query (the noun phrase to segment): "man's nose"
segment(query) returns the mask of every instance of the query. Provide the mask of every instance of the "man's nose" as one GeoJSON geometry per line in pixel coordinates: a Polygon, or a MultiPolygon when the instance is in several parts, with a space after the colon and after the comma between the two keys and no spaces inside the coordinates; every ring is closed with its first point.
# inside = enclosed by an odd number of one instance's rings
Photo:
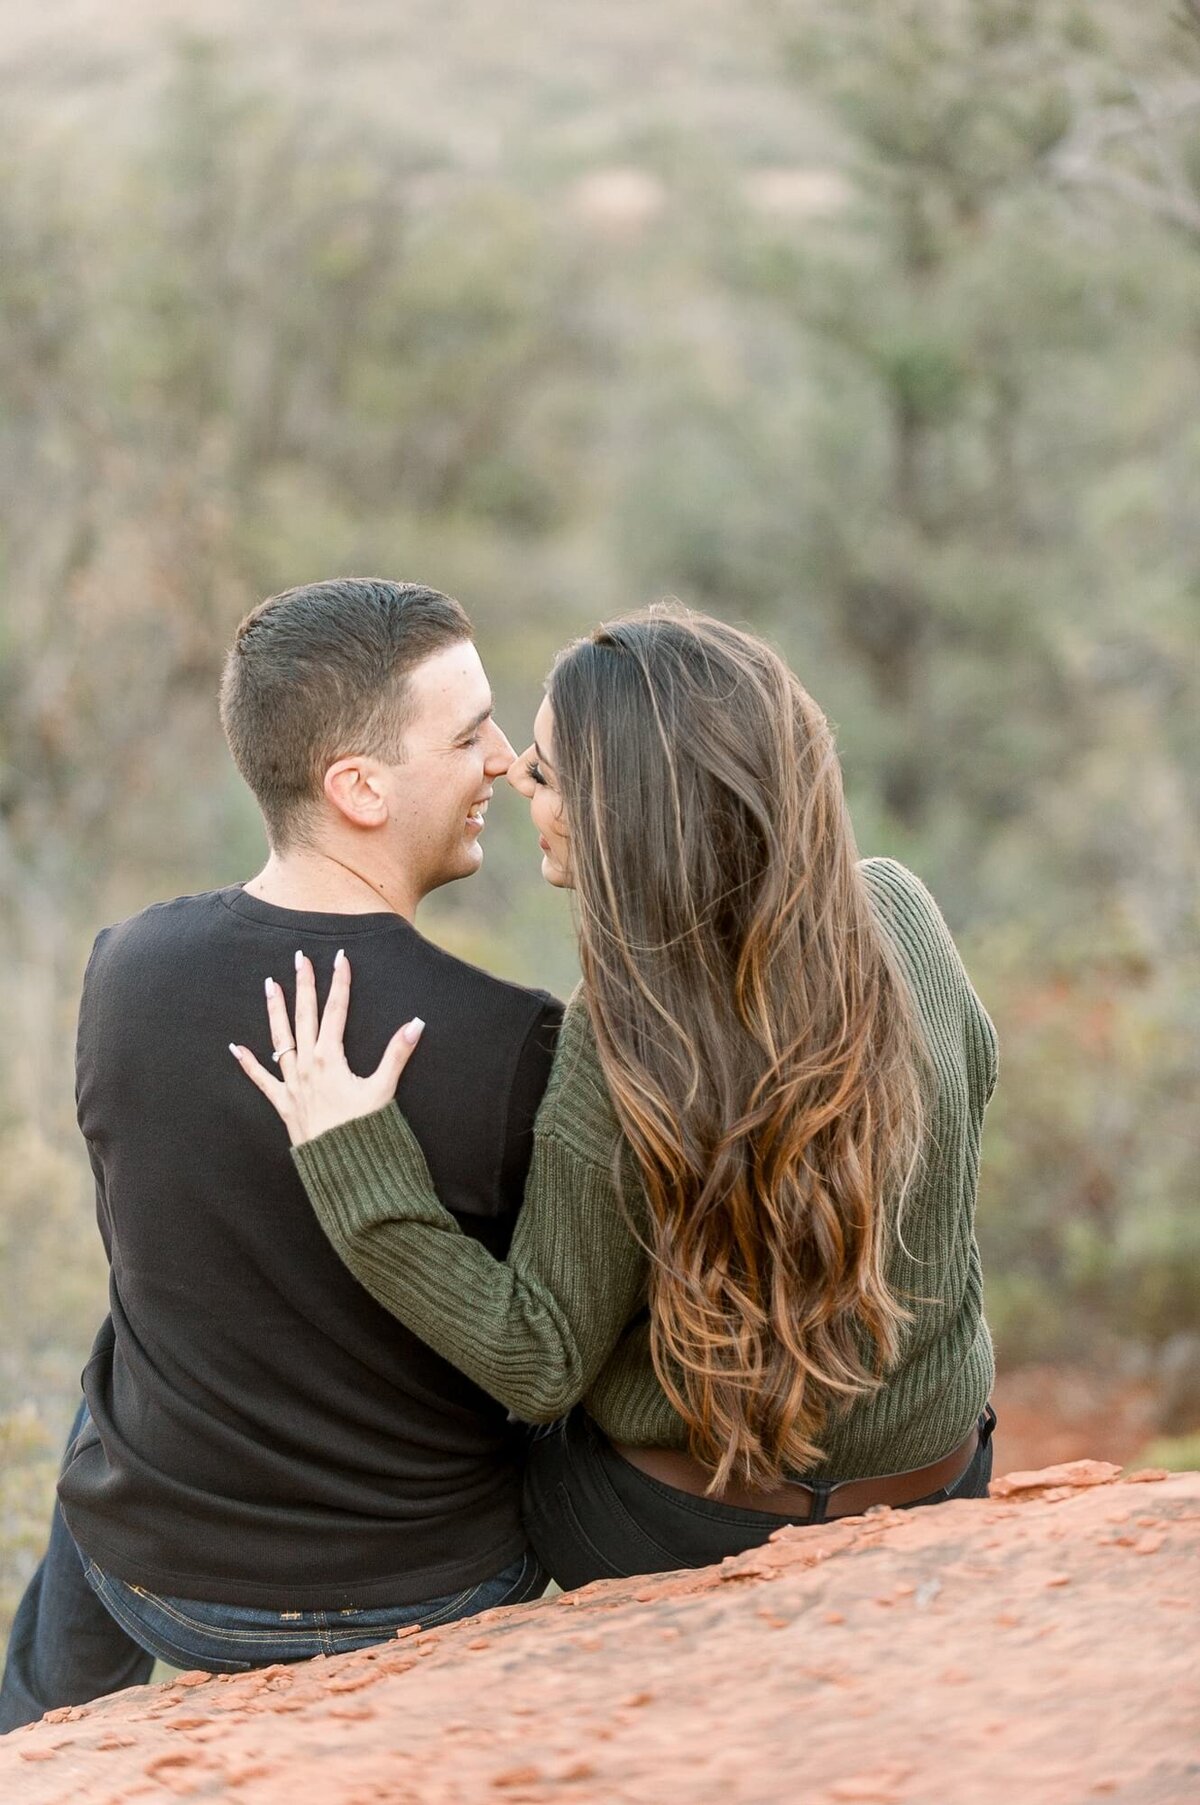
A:
{"type": "Polygon", "coordinates": [[[484,768],[490,773],[497,776],[504,774],[512,764],[516,756],[514,749],[498,724],[492,723],[494,744],[489,749],[484,768]]]}

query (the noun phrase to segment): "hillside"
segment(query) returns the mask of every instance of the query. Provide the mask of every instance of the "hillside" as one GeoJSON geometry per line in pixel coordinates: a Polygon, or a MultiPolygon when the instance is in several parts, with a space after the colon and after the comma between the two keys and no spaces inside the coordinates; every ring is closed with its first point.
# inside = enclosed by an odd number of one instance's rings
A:
{"type": "MultiPolygon", "coordinates": [[[[557,150],[571,159],[601,157],[630,132],[652,127],[655,135],[705,124],[716,145],[738,158],[803,147],[803,128],[761,22],[741,4],[708,5],[702,0],[662,0],[654,7],[569,8],[544,0],[505,9],[476,0],[445,7],[432,0],[413,0],[399,9],[380,0],[342,0],[336,9],[312,0],[285,5],[275,0],[125,0],[115,9],[89,0],[52,0],[40,8],[8,9],[0,26],[0,92],[47,128],[104,114],[106,143],[136,128],[141,105],[156,89],[176,40],[201,38],[223,46],[236,69],[277,92],[420,137],[463,164],[485,170],[504,163],[512,176],[523,145],[557,150]]],[[[810,151],[820,144],[812,114],[807,113],[810,151]]]]}
{"type": "MultiPolygon", "coordinates": [[[[506,733],[524,745],[552,655],[593,623],[667,593],[770,638],[835,725],[859,847],[909,864],[935,896],[1000,1037],[1002,1078],[986,1126],[977,1210],[988,1319],[998,1354],[1002,1459],[1031,1467],[1083,1456],[1193,1467],[1200,1414],[1199,1164],[1200,592],[1195,499],[1200,483],[1200,0],[1165,7],[996,0],[671,0],[592,7],[429,0],[50,0],[0,9],[0,942],[8,978],[0,1088],[0,1640],[42,1549],[61,1449],[107,1292],[92,1173],[75,1118],[72,1052],[80,981],[97,930],[162,898],[246,881],[265,857],[259,818],[226,753],[214,697],[235,623],[264,595],[333,572],[378,572],[435,583],[468,606],[506,733]]],[[[567,995],[579,977],[571,912],[547,885],[524,809],[500,789],[479,877],[430,897],[420,931],[496,974],[567,995]]]]}

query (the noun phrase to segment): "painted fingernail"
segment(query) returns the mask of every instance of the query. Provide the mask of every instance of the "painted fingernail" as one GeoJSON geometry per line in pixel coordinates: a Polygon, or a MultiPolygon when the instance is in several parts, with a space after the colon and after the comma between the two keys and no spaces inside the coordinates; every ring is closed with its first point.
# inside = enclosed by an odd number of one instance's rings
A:
{"type": "Polygon", "coordinates": [[[345,954],[344,949],[339,949],[335,955],[334,966],[335,969],[339,968],[345,960],[345,954]]]}
{"type": "Polygon", "coordinates": [[[423,1031],[425,1024],[421,1018],[415,1016],[402,1030],[403,1037],[409,1045],[415,1045],[423,1031]]]}
{"type": "Polygon", "coordinates": [[[241,1050],[235,1043],[229,1043],[229,1050],[235,1058],[240,1060],[241,1056],[241,1050]]]}
{"type": "Polygon", "coordinates": [[[303,961],[304,956],[302,951],[297,950],[295,957],[295,970],[300,971],[303,961]]]}
{"type": "Polygon", "coordinates": [[[265,980],[265,995],[269,998],[274,995],[276,987],[273,978],[268,976],[265,980]]]}

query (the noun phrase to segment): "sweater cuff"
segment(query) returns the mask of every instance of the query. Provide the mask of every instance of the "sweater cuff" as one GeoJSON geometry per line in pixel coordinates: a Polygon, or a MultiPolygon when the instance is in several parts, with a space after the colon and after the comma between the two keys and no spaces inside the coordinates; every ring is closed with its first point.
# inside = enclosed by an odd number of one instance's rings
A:
{"type": "Polygon", "coordinates": [[[291,1149],[291,1157],[321,1221],[347,1235],[385,1220],[424,1220],[443,1213],[434,1191],[428,1167],[418,1141],[394,1101],[381,1110],[345,1123],[291,1149]]]}

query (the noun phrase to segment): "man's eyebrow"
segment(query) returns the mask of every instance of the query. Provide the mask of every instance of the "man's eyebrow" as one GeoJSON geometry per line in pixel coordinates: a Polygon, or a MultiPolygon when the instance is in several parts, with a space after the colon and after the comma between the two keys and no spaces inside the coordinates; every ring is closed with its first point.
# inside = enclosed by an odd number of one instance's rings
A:
{"type": "Polygon", "coordinates": [[[494,698],[489,698],[488,704],[466,725],[454,736],[456,741],[463,739],[474,733],[494,712],[494,698]]]}

